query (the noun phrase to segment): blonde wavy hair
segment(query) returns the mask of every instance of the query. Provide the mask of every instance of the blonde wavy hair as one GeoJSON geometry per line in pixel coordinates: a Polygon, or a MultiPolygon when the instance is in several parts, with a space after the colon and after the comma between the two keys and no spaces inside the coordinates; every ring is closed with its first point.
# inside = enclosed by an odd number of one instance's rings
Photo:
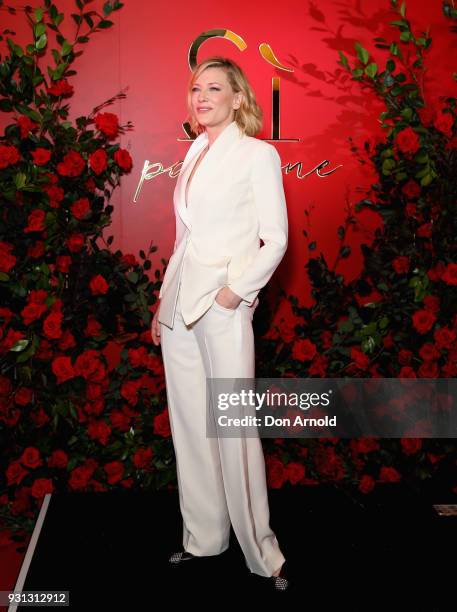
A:
{"type": "Polygon", "coordinates": [[[262,126],[263,113],[256,101],[255,95],[242,69],[233,60],[220,56],[212,56],[198,64],[194,69],[189,80],[187,92],[188,121],[193,132],[198,135],[204,131],[205,127],[198,122],[192,110],[191,103],[191,91],[194,84],[197,79],[204,70],[211,67],[221,68],[226,74],[232,89],[235,93],[241,92],[243,95],[240,107],[234,110],[234,120],[242,131],[249,136],[254,136],[261,130],[262,126]]]}

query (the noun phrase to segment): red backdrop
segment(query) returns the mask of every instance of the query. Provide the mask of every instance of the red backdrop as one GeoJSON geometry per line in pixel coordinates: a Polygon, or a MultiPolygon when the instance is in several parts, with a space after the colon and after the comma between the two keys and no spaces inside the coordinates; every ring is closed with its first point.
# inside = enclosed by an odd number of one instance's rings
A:
{"type": "MultiPolygon", "coordinates": [[[[339,48],[352,57],[356,40],[368,49],[384,68],[386,55],[373,44],[374,36],[396,37],[398,31],[387,23],[399,16],[391,10],[389,0],[322,0],[319,5],[292,0],[278,8],[277,3],[269,2],[260,5],[237,0],[194,3],[145,3],[140,0],[128,0],[122,10],[113,14],[115,26],[94,36],[76,63],[77,75],[70,80],[75,87],[70,118],[89,113],[94,107],[128,86],[127,99],[104,110],[119,114],[122,123],[133,121],[134,129],[121,138],[122,146],[130,150],[134,163],[132,171],[114,197],[113,223],[104,236],[114,235],[113,247],[137,255],[140,249],[147,250],[151,241],[159,247],[152,268],[160,266],[159,259],[170,255],[174,239],[174,223],[172,195],[176,179],[164,172],[143,184],[135,204],[133,198],[141,177],[144,162],[159,163],[166,169],[183,159],[190,143],[178,140],[186,137],[181,125],[186,117],[186,86],[189,75],[188,53],[192,42],[203,33],[215,29],[228,29],[243,39],[246,48],[241,51],[227,38],[217,37],[208,40],[199,48],[198,61],[215,53],[226,55],[236,60],[246,72],[264,112],[264,128],[259,137],[271,140],[272,77],[281,78],[281,139],[299,139],[295,142],[275,142],[283,164],[302,162],[299,175],[305,175],[326,159],[331,163],[321,173],[336,170],[324,178],[312,172],[300,180],[296,168],[284,176],[290,223],[289,249],[274,278],[284,289],[309,303],[309,290],[304,267],[309,255],[303,229],[331,264],[338,250],[336,230],[345,217],[345,205],[357,203],[373,180],[368,166],[360,163],[350,150],[350,137],[358,146],[383,134],[377,119],[382,108],[375,97],[362,91],[358,83],[350,81],[337,63],[339,48]],[[276,68],[262,57],[258,47],[263,43],[268,43],[280,63],[292,72],[276,68]],[[309,224],[304,210],[310,211],[309,224]]],[[[408,0],[407,13],[415,33],[430,26],[433,43],[429,56],[425,94],[431,103],[440,94],[456,94],[452,76],[457,37],[449,32],[449,21],[442,15],[441,0],[425,3],[420,0],[408,0]]],[[[378,221],[376,215],[366,212],[360,218],[362,225],[348,237],[354,253],[336,269],[350,279],[357,273],[361,262],[358,244],[370,241],[370,232],[378,221]]],[[[1,11],[2,25],[16,31],[19,44],[30,40],[25,19],[20,15],[13,17],[1,11]]],[[[75,11],[74,0],[57,0],[58,8],[68,14],[75,11]]],[[[73,21],[68,18],[61,27],[71,41],[73,21]]],[[[104,3],[95,1],[88,6],[99,11],[104,3]]]]}

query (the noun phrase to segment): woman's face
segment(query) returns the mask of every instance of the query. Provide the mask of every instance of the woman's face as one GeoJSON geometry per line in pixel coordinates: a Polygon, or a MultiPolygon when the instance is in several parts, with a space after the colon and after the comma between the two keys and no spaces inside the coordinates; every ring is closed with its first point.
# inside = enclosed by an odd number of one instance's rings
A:
{"type": "Polygon", "coordinates": [[[204,70],[195,81],[191,89],[191,106],[195,117],[200,124],[206,127],[214,127],[218,126],[223,127],[233,121],[234,113],[234,109],[238,108],[243,94],[234,92],[229,82],[225,71],[220,68],[214,67],[209,67],[204,70]]]}

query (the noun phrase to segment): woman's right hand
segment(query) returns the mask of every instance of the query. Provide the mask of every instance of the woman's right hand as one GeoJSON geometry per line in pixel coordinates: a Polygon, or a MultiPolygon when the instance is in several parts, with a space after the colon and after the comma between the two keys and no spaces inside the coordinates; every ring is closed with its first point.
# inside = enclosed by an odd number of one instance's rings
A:
{"type": "Polygon", "coordinates": [[[158,346],[160,343],[160,323],[158,320],[159,313],[160,307],[160,303],[159,301],[159,305],[157,308],[152,321],[151,326],[151,334],[154,345],[158,346]]]}

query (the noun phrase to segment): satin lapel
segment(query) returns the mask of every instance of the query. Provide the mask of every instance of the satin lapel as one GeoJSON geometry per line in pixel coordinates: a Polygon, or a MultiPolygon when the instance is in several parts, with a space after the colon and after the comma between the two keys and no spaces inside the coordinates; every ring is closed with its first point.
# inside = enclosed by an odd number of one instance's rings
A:
{"type": "Polygon", "coordinates": [[[185,190],[186,184],[193,166],[193,162],[195,162],[202,149],[207,145],[207,135],[206,132],[199,135],[192,143],[188,150],[180,170],[176,186],[175,195],[175,203],[177,211],[185,225],[191,230],[191,225],[188,211],[186,207],[185,198],[185,190]]]}
{"type": "MultiPolygon", "coordinates": [[[[229,151],[232,145],[240,139],[241,134],[237,124],[234,120],[219,134],[201,161],[192,178],[188,192],[188,206],[186,211],[191,220],[192,214],[192,201],[197,199],[200,192],[207,190],[210,180],[218,166],[223,162],[225,154],[229,151]]],[[[185,191],[185,184],[187,181],[193,164],[191,162],[189,170],[183,178],[183,194],[185,191]]],[[[205,141],[199,149],[199,152],[207,145],[207,137],[205,141]]],[[[194,160],[195,162],[198,156],[197,153],[194,160]]]]}

